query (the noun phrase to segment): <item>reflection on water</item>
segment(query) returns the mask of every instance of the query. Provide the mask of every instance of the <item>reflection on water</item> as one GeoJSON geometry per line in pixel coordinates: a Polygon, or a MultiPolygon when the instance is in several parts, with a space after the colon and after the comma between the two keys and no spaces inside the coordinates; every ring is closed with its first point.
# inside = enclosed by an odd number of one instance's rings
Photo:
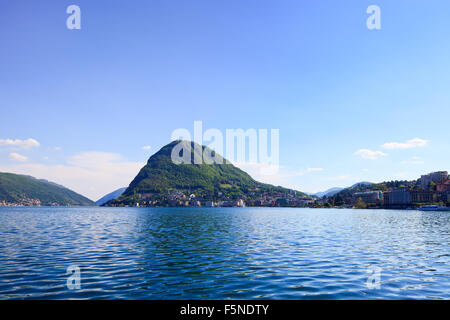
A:
{"type": "Polygon", "coordinates": [[[450,299],[450,213],[406,211],[260,208],[0,208],[0,299],[21,298],[56,299],[76,298],[83,299],[354,299],[382,298],[387,299],[450,299]],[[68,290],[66,269],[73,264],[81,268],[81,290],[68,290]],[[381,268],[379,289],[371,289],[366,286],[369,275],[368,268],[381,268]]]}

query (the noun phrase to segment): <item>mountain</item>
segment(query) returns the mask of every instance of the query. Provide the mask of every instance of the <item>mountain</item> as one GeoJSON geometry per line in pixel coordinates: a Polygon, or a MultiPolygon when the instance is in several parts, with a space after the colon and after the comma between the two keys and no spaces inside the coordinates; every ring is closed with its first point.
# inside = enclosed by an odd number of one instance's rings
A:
{"type": "Polygon", "coordinates": [[[95,203],[83,196],[55,183],[44,180],[40,180],[30,176],[21,175],[9,173],[0,173],[0,204],[25,205],[38,205],[47,206],[51,205],[68,206],[93,206],[95,203]]]}
{"type": "Polygon", "coordinates": [[[314,195],[321,198],[322,197],[329,197],[333,196],[345,188],[339,187],[335,187],[324,191],[315,193],[314,195]]]}
{"type": "Polygon", "coordinates": [[[344,190],[347,189],[351,189],[363,187],[366,187],[374,184],[374,183],[362,181],[362,182],[355,183],[355,184],[349,187],[345,188],[341,187],[337,187],[331,188],[327,190],[313,194],[312,195],[319,197],[332,197],[344,190]]]}
{"type": "Polygon", "coordinates": [[[173,141],[162,148],[156,153],[150,157],[147,163],[140,171],[123,194],[116,200],[109,201],[106,205],[130,205],[140,201],[157,201],[161,203],[167,202],[174,194],[184,198],[194,194],[196,199],[209,200],[234,200],[242,198],[249,199],[255,199],[264,194],[289,194],[305,195],[304,193],[255,181],[250,175],[236,167],[207,147],[188,141],[173,141]],[[173,148],[181,143],[187,148],[191,148],[191,159],[195,159],[196,155],[209,153],[216,159],[216,163],[208,164],[201,162],[201,164],[177,164],[173,162],[171,157],[173,148]]]}
{"type": "Polygon", "coordinates": [[[355,184],[350,187],[350,188],[363,187],[373,185],[375,184],[371,182],[367,182],[363,181],[361,182],[355,183],[355,184]]]}
{"type": "Polygon", "coordinates": [[[116,190],[104,196],[100,199],[96,201],[96,204],[100,206],[106,203],[111,200],[114,200],[118,198],[124,193],[127,188],[125,187],[116,190]]]}

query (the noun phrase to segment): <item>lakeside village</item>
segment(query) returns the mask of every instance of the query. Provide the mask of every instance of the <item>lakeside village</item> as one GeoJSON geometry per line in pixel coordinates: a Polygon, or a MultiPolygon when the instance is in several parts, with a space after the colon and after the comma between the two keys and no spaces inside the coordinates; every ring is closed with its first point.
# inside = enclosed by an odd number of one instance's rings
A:
{"type": "Polygon", "coordinates": [[[417,209],[423,206],[436,205],[450,207],[450,177],[447,171],[440,171],[428,174],[415,181],[399,181],[387,183],[360,185],[356,188],[345,189],[334,196],[319,198],[315,196],[308,196],[302,193],[291,190],[285,193],[281,192],[269,192],[261,194],[254,200],[254,194],[244,195],[239,199],[228,199],[219,192],[216,197],[220,200],[214,201],[204,198],[193,193],[188,195],[176,190],[169,190],[165,197],[154,200],[150,200],[154,194],[140,194],[140,201],[134,205],[147,207],[158,206],[181,207],[296,207],[322,208],[391,209],[417,209]]]}
{"type": "Polygon", "coordinates": [[[255,195],[251,192],[248,196],[243,194],[242,197],[237,199],[230,199],[221,192],[218,192],[216,198],[219,199],[214,201],[193,193],[187,195],[182,192],[175,190],[169,190],[166,197],[160,197],[156,200],[150,200],[153,195],[151,194],[146,194],[140,195],[141,200],[134,205],[150,207],[157,206],[182,207],[260,207],[280,207],[284,206],[305,207],[312,205],[317,201],[317,198],[306,196],[299,192],[294,191],[284,192],[269,192],[261,194],[258,199],[252,199],[255,195]]]}
{"type": "Polygon", "coordinates": [[[308,196],[302,193],[291,190],[287,192],[267,192],[259,194],[255,200],[255,195],[251,192],[247,195],[243,195],[238,199],[229,199],[219,191],[216,196],[216,202],[191,192],[186,194],[177,190],[168,190],[164,196],[159,195],[155,199],[155,194],[149,193],[138,195],[139,199],[134,206],[155,207],[234,207],[298,207],[321,208],[355,208],[359,209],[370,208],[399,209],[412,209],[419,208],[424,205],[437,205],[450,207],[450,177],[445,170],[424,175],[416,181],[400,181],[377,184],[366,184],[353,188],[345,189],[334,196],[319,198],[315,196],[308,196]]]}
{"type": "MultiPolygon", "coordinates": [[[[0,207],[38,207],[42,206],[41,201],[38,199],[29,198],[24,196],[19,200],[14,201],[16,202],[9,202],[4,200],[0,200],[0,207]]],[[[47,205],[49,206],[60,206],[58,203],[54,202],[49,204],[47,205]]]]}
{"type": "MultiPolygon", "coordinates": [[[[308,196],[303,193],[292,190],[285,192],[265,192],[257,194],[250,192],[232,199],[218,192],[214,201],[207,197],[188,192],[184,193],[176,190],[169,190],[162,196],[149,193],[140,195],[134,206],[141,207],[291,207],[324,208],[389,209],[418,209],[424,207],[429,207],[433,205],[450,210],[450,177],[447,171],[440,171],[424,175],[416,181],[394,181],[375,184],[360,184],[355,187],[344,189],[335,195],[327,197],[308,196]]],[[[0,206],[12,206],[16,207],[33,206],[41,206],[41,201],[23,196],[20,201],[10,202],[0,199],[0,206]]],[[[48,206],[58,206],[58,203],[52,203],[48,206]]],[[[118,206],[127,206],[122,204],[118,206]]]]}
{"type": "Polygon", "coordinates": [[[319,201],[323,207],[339,207],[363,209],[367,208],[382,209],[433,209],[434,207],[450,210],[450,177],[447,171],[440,171],[421,176],[418,180],[412,181],[394,181],[377,184],[370,184],[351,189],[346,189],[332,197],[324,198],[319,201]]]}

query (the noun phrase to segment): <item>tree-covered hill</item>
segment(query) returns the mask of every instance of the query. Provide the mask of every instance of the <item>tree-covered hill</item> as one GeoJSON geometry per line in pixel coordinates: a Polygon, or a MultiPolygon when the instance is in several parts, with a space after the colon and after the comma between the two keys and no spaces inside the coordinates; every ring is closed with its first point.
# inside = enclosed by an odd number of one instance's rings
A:
{"type": "MultiPolygon", "coordinates": [[[[145,198],[161,199],[167,195],[171,190],[188,195],[194,193],[197,198],[216,200],[220,197],[230,199],[237,199],[246,196],[246,198],[256,198],[262,194],[295,192],[288,189],[258,182],[245,172],[228,162],[219,155],[205,146],[200,146],[194,142],[182,141],[191,144],[191,159],[195,158],[195,153],[207,151],[214,156],[217,161],[222,159],[223,163],[177,164],[172,161],[171,155],[173,148],[181,141],[173,141],[151,156],[147,163],[140,171],[123,194],[116,200],[111,201],[106,205],[131,204],[145,198]]],[[[298,196],[304,194],[297,191],[298,196]]]]}
{"type": "Polygon", "coordinates": [[[92,206],[96,204],[87,198],[77,193],[55,183],[44,180],[41,180],[28,176],[9,173],[0,173],[0,203],[3,203],[17,205],[38,205],[47,206],[52,205],[69,206],[92,206]]]}

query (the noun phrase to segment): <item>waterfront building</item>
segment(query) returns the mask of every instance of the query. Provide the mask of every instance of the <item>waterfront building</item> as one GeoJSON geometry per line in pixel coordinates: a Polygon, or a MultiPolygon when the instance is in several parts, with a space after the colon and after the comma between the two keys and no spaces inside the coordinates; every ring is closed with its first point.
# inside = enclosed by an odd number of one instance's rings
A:
{"type": "Polygon", "coordinates": [[[218,204],[222,207],[233,207],[235,203],[236,202],[230,201],[223,201],[218,204]]]}
{"type": "Polygon", "coordinates": [[[384,193],[384,204],[389,207],[392,206],[406,206],[411,204],[412,203],[411,198],[411,193],[407,190],[405,188],[402,188],[398,189],[393,189],[392,191],[384,193]]]}
{"type": "Polygon", "coordinates": [[[280,198],[276,199],[276,205],[279,206],[289,206],[290,204],[290,199],[286,198],[280,198]]]}
{"type": "Polygon", "coordinates": [[[414,190],[410,192],[411,196],[411,202],[414,203],[424,203],[435,202],[436,200],[436,196],[434,192],[428,191],[418,190],[414,190]]]}
{"type": "Polygon", "coordinates": [[[218,206],[223,207],[245,207],[245,202],[241,199],[240,199],[236,201],[222,201],[218,203],[218,206]]]}
{"type": "Polygon", "coordinates": [[[358,192],[353,194],[353,203],[354,203],[360,198],[366,203],[378,203],[382,201],[383,201],[383,192],[379,191],[370,191],[366,192],[358,192]]]}
{"type": "Polygon", "coordinates": [[[297,200],[296,203],[299,206],[304,206],[313,204],[315,201],[314,199],[310,198],[301,198],[297,200]]]}

